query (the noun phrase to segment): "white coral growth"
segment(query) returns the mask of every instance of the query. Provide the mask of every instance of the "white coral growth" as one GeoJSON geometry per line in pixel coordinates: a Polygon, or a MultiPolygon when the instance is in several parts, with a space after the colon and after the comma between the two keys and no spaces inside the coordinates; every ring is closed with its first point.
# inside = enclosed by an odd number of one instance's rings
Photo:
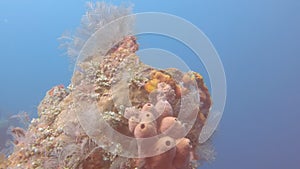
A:
{"type": "Polygon", "coordinates": [[[89,51],[89,54],[95,54],[96,51],[101,54],[105,54],[111,47],[123,38],[123,37],[132,33],[132,27],[133,21],[132,23],[131,17],[123,17],[131,14],[132,8],[124,6],[116,6],[102,2],[95,2],[97,3],[87,2],[87,12],[83,16],[81,20],[81,24],[76,30],[75,34],[67,33],[63,34],[59,39],[61,43],[60,47],[65,48],[67,55],[73,58],[77,58],[87,41],[91,37],[100,29],[104,27],[108,24],[117,20],[119,26],[109,27],[109,29],[105,28],[105,34],[110,38],[104,37],[96,37],[102,43],[96,48],[100,50],[92,49],[95,51],[89,51]]]}

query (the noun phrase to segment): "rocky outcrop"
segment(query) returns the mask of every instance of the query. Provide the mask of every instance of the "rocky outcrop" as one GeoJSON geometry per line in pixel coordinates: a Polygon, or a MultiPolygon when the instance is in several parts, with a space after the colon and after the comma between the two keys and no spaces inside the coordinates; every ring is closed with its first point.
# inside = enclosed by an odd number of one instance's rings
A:
{"type": "Polygon", "coordinates": [[[66,168],[107,168],[132,168],[136,167],[150,169],[158,168],[173,169],[188,169],[197,167],[197,161],[202,159],[197,152],[201,147],[198,138],[209,112],[211,104],[210,95],[201,75],[194,72],[185,73],[175,69],[158,70],[140,62],[135,53],[138,48],[135,37],[127,36],[104,56],[91,56],[77,64],[71,83],[66,89],[62,84],[48,91],[38,108],[39,117],[32,120],[27,130],[19,130],[13,153],[5,160],[1,161],[3,168],[45,168],[49,169],[66,168]],[[127,144],[126,139],[131,140],[133,144],[127,144]],[[122,140],[117,134],[127,138],[122,140]],[[109,134],[112,130],[114,134],[109,134]]]}

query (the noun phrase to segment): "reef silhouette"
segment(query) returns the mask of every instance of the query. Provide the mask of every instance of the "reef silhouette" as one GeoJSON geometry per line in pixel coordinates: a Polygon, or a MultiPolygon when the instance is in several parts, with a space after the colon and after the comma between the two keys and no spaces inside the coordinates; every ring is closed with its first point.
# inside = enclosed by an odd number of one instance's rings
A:
{"type": "MultiPolygon", "coordinates": [[[[195,72],[182,72],[174,68],[162,70],[152,67],[141,62],[135,53],[139,48],[135,37],[126,33],[119,42],[110,48],[104,47],[106,52],[97,52],[77,62],[70,86],[57,85],[48,91],[38,107],[38,118],[31,120],[28,129],[17,128],[13,129],[15,147],[13,153],[6,158],[1,156],[0,161],[0,168],[17,168],[28,169],[37,168],[58,169],[62,168],[87,169],[99,168],[108,169],[130,169],[134,168],[155,169],[159,168],[170,169],[190,169],[199,167],[201,162],[210,160],[214,157],[209,139],[206,143],[199,143],[199,136],[208,116],[212,102],[207,88],[201,75],[195,72]],[[117,137],[115,133],[119,133],[123,137],[117,137]]],[[[102,3],[97,3],[92,9],[99,12],[99,7],[113,8],[102,3]]],[[[75,46],[72,42],[69,52],[76,54],[75,46]]],[[[119,12],[120,16],[125,12],[119,12]]]]}

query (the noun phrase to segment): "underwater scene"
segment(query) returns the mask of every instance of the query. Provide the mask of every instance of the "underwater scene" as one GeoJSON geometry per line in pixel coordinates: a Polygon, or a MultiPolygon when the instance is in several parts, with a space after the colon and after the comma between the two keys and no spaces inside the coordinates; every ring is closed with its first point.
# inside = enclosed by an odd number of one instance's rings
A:
{"type": "Polygon", "coordinates": [[[0,4],[0,29],[2,56],[0,67],[0,169],[215,169],[225,168],[242,169],[299,169],[300,127],[298,120],[300,116],[297,106],[300,102],[299,78],[300,54],[299,11],[300,3],[293,1],[261,1],[255,0],[250,2],[232,1],[213,2],[197,1],[106,1],[73,1],[69,0],[62,2],[29,0],[25,1],[14,1],[2,0],[0,4]]]}

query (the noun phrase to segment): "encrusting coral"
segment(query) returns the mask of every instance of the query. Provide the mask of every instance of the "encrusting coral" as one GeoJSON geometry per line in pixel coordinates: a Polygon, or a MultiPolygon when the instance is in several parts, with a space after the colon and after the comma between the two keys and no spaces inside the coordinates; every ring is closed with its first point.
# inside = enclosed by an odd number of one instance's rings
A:
{"type": "Polygon", "coordinates": [[[32,120],[26,132],[17,128],[13,131],[18,139],[16,143],[14,151],[5,162],[6,168],[107,168],[111,166],[118,166],[122,168],[131,168],[135,167],[149,169],[162,168],[169,169],[185,169],[196,168],[198,160],[203,160],[198,153],[201,148],[198,139],[201,129],[205,122],[211,102],[209,94],[201,76],[194,72],[190,72],[185,74],[176,69],[160,70],[154,69],[140,62],[136,65],[137,56],[133,53],[137,50],[137,44],[134,37],[126,37],[112,53],[104,57],[105,64],[90,60],[82,63],[82,68],[91,70],[88,63],[95,62],[93,70],[79,79],[80,73],[74,73],[73,81],[68,90],[60,85],[55,87],[48,92],[38,108],[39,118],[32,120]],[[108,151],[102,146],[108,143],[95,133],[93,124],[98,125],[97,118],[91,117],[99,114],[84,115],[83,118],[91,118],[87,124],[83,123],[81,115],[77,114],[79,105],[89,100],[95,100],[100,114],[107,123],[115,130],[125,135],[132,137],[137,140],[138,156],[130,158],[120,158],[119,153],[123,151],[121,147],[116,154],[108,151]],[[136,73],[126,83],[129,89],[127,95],[132,106],[116,105],[123,96],[123,92],[116,92],[118,97],[114,99],[113,91],[112,87],[119,87],[113,82],[119,80],[116,74],[121,70],[129,67],[136,73]],[[194,91],[189,86],[192,80],[196,81],[200,102],[197,106],[185,96],[194,91]],[[148,82],[155,78],[159,79],[153,90],[146,90],[148,82]],[[187,122],[190,118],[190,112],[197,112],[192,125],[187,122]],[[185,79],[183,85],[178,83],[174,75],[180,80],[185,79]],[[117,69],[104,69],[108,64],[117,69]],[[112,62],[116,57],[121,58],[119,62],[112,62]],[[97,80],[103,76],[107,77],[105,81],[97,80]],[[188,120],[180,121],[181,115],[188,120]],[[158,78],[152,74],[159,74],[158,78]],[[190,106],[181,106],[188,103],[190,106]],[[154,138],[149,140],[143,138],[154,138]]]}
{"type": "Polygon", "coordinates": [[[201,151],[204,150],[208,152],[204,144],[199,144],[199,136],[208,115],[211,104],[210,95],[201,75],[194,72],[185,73],[173,68],[162,70],[157,69],[142,63],[135,53],[138,49],[136,37],[128,35],[106,52],[97,53],[84,59],[77,63],[70,85],[66,88],[61,85],[53,87],[46,95],[38,107],[38,118],[32,120],[27,130],[16,128],[12,131],[16,138],[14,151],[5,160],[1,157],[0,168],[40,169],[45,168],[54,169],[130,169],[134,168],[149,169],[194,169],[198,167],[201,160],[208,160],[201,151]],[[123,136],[119,139],[117,135],[123,136]]]}

